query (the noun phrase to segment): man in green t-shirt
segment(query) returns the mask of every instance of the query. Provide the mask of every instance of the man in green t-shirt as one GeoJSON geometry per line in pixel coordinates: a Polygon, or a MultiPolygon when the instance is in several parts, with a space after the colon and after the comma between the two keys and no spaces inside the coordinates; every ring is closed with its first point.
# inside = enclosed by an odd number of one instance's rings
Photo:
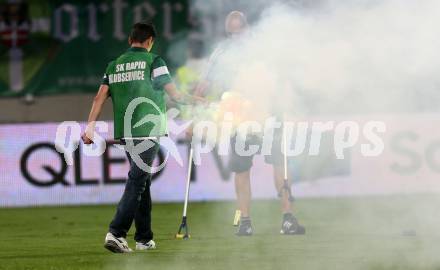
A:
{"type": "Polygon", "coordinates": [[[137,250],[144,250],[153,249],[157,246],[153,240],[153,233],[151,227],[151,202],[150,189],[152,168],[151,167],[159,148],[159,138],[167,135],[166,110],[165,94],[178,103],[191,103],[197,99],[178,91],[171,78],[167,66],[162,58],[150,52],[156,36],[155,27],[150,23],[136,23],[133,27],[129,39],[130,49],[108,64],[102,83],[94,100],[89,117],[86,131],[82,137],[84,144],[93,144],[94,123],[99,117],[103,105],[108,96],[112,99],[114,114],[114,137],[121,140],[125,146],[130,165],[130,169],[124,193],[118,205],[116,214],[110,225],[109,230],[105,238],[105,248],[116,253],[124,253],[133,251],[129,248],[125,238],[134,220],[136,229],[135,238],[137,250]]]}

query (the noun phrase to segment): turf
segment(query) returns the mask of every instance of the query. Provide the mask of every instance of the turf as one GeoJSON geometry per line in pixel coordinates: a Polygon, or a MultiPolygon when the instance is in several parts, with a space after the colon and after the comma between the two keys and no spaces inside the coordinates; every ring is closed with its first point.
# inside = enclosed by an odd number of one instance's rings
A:
{"type": "MultiPolygon", "coordinates": [[[[239,238],[233,235],[235,228],[231,226],[235,204],[228,202],[204,203],[191,204],[189,210],[189,221],[192,238],[188,240],[174,240],[174,234],[179,226],[181,204],[156,204],[153,211],[155,236],[158,246],[158,250],[128,254],[111,254],[102,248],[107,226],[114,212],[114,206],[51,207],[44,208],[0,209],[0,269],[64,269],[102,269],[106,270],[155,269],[318,269],[440,269],[440,234],[437,227],[440,223],[439,211],[440,199],[433,196],[400,196],[341,199],[317,199],[299,200],[296,205],[298,219],[307,227],[307,236],[279,236],[280,216],[277,201],[261,201],[253,203],[253,221],[256,232],[253,237],[239,238]]],[[[132,231],[128,242],[133,246],[132,231]]]]}

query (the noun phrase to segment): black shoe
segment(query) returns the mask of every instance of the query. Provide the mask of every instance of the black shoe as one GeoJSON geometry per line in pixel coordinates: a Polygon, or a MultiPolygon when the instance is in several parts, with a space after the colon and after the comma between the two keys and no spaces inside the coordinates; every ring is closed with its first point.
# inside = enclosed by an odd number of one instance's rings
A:
{"type": "Polygon", "coordinates": [[[297,220],[293,215],[289,213],[284,215],[280,233],[286,235],[304,235],[305,233],[305,227],[299,224],[297,220]]]}
{"type": "Polygon", "coordinates": [[[253,229],[251,224],[251,220],[248,218],[241,218],[240,222],[239,227],[236,233],[237,236],[251,236],[253,233],[253,229]]]}

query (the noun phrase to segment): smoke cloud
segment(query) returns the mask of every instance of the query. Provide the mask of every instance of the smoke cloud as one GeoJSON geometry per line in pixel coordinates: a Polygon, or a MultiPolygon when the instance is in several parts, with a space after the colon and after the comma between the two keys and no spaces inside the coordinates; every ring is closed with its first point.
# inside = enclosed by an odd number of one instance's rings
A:
{"type": "MultiPolygon", "coordinates": [[[[329,0],[315,2],[315,6],[277,2],[269,6],[264,4],[258,20],[251,25],[248,33],[238,38],[230,38],[222,42],[227,49],[218,59],[216,79],[231,90],[244,93],[246,97],[263,107],[281,107],[295,114],[434,111],[440,99],[437,88],[440,84],[438,52],[440,37],[437,30],[440,23],[440,2],[432,0],[424,1],[399,1],[395,0],[381,1],[335,1],[329,0]],[[230,73],[235,75],[232,81],[230,73]]],[[[248,1],[252,11],[256,9],[257,2],[248,1]]],[[[242,11],[246,14],[246,7],[242,6],[242,11]]]]}

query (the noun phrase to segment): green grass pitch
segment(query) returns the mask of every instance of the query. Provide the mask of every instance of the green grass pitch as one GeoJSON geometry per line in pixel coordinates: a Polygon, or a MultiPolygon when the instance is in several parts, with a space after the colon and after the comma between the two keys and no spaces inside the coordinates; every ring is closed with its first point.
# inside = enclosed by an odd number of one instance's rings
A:
{"type": "MultiPolygon", "coordinates": [[[[307,236],[279,236],[281,218],[277,201],[254,201],[252,211],[255,236],[247,238],[239,238],[234,235],[235,229],[232,225],[235,205],[231,202],[192,203],[189,207],[189,224],[192,238],[188,240],[175,240],[174,236],[181,219],[182,204],[156,204],[153,210],[155,238],[158,245],[158,250],[128,254],[112,254],[103,248],[103,241],[107,227],[115,210],[115,206],[53,207],[14,209],[0,209],[0,269],[28,269],[37,270],[64,269],[93,269],[116,270],[141,269],[241,269],[245,270],[258,269],[348,269],[440,269],[440,199],[435,196],[403,196],[333,199],[316,199],[298,200],[296,206],[298,219],[307,227],[307,236]]],[[[129,232],[129,245],[134,248],[133,233],[129,232]]]]}

